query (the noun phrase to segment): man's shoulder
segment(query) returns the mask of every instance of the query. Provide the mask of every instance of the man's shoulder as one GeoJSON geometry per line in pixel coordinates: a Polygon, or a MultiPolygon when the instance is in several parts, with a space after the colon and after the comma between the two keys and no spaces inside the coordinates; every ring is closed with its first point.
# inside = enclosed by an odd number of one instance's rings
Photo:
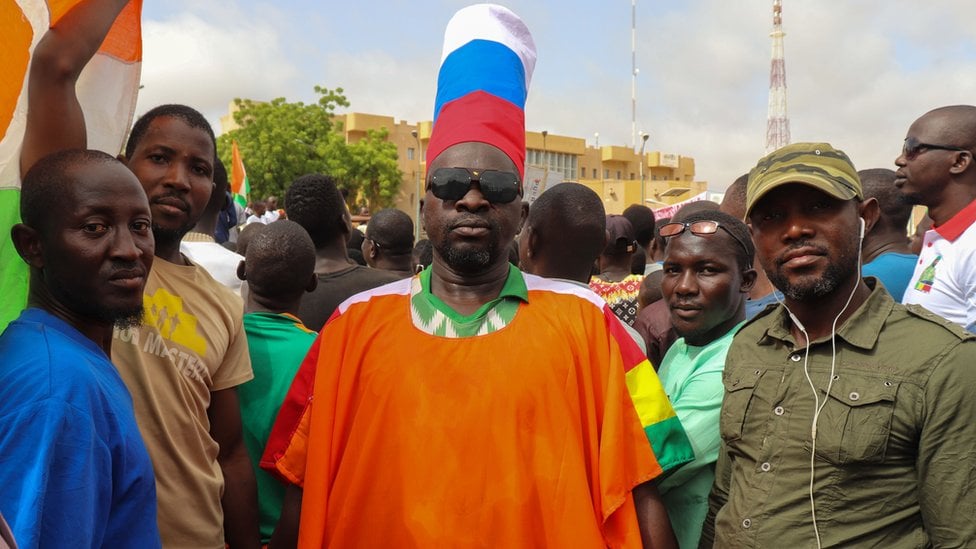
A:
{"type": "Polygon", "coordinates": [[[775,314],[782,306],[776,301],[768,301],[754,316],[745,320],[745,321],[737,331],[733,340],[739,340],[743,334],[754,334],[758,336],[765,332],[776,320],[777,316],[775,314]]]}
{"type": "Polygon", "coordinates": [[[949,342],[969,340],[976,342],[976,335],[967,331],[957,324],[942,317],[917,304],[903,304],[895,303],[891,314],[895,319],[902,315],[910,325],[909,331],[924,330],[925,337],[934,337],[949,342]]]}
{"type": "Polygon", "coordinates": [[[105,356],[98,354],[59,331],[39,322],[19,320],[10,324],[8,328],[0,337],[0,386],[0,408],[53,398],[67,404],[80,398],[99,385],[97,370],[108,371],[114,367],[105,356]]]}

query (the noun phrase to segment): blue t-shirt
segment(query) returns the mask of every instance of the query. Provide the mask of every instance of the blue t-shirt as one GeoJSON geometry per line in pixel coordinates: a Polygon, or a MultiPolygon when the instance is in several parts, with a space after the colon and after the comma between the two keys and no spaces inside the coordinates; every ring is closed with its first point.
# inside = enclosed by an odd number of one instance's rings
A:
{"type": "Polygon", "coordinates": [[[772,292],[758,299],[747,299],[745,308],[746,320],[753,318],[757,314],[766,308],[769,304],[773,304],[782,301],[783,297],[782,293],[774,289],[772,292]]]}
{"type": "Polygon", "coordinates": [[[50,547],[161,547],[156,516],[155,482],[151,463],[135,420],[131,397],[113,364],[98,346],[67,323],[45,311],[31,307],[22,313],[0,337],[0,512],[8,519],[19,548],[50,547]]]}
{"type": "Polygon", "coordinates": [[[913,275],[918,256],[913,254],[908,254],[889,252],[880,255],[869,263],[862,265],[862,276],[873,276],[879,279],[896,302],[900,303],[903,299],[904,294],[913,275]]]}

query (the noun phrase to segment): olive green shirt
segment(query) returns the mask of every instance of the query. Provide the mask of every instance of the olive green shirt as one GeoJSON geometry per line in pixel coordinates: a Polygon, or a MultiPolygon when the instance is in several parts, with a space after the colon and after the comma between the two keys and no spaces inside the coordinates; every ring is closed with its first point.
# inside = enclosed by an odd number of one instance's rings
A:
{"type": "MultiPolygon", "coordinates": [[[[887,548],[976,547],[976,337],[919,307],[897,305],[879,283],[868,278],[872,291],[867,301],[836,331],[837,357],[832,383],[816,432],[814,492],[817,524],[823,547],[883,547],[887,548]]],[[[804,374],[804,347],[798,347],[789,331],[787,314],[782,305],[761,312],[736,335],[729,351],[723,377],[725,392],[720,418],[721,448],[700,547],[734,547],[803,548],[816,546],[810,499],[812,421],[815,405],[813,391],[804,374]]],[[[812,342],[809,351],[809,373],[823,403],[831,368],[830,336],[812,342]]]]}

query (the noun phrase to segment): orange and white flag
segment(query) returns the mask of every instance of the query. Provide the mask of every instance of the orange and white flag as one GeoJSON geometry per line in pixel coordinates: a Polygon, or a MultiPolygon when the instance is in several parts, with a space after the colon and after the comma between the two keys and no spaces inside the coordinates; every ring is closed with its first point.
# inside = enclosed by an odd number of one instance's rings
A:
{"type": "MultiPolygon", "coordinates": [[[[26,124],[28,72],[34,48],[49,28],[82,0],[0,0],[0,65],[3,75],[0,79],[0,297],[0,332],[20,311],[26,302],[27,272],[9,238],[10,228],[19,221],[20,182],[19,159],[26,124]]],[[[76,89],[86,120],[89,148],[102,150],[114,156],[120,152],[134,113],[140,80],[142,54],[141,23],[142,0],[131,0],[116,19],[99,50],[81,74],[76,89]]]]}
{"type": "MultiPolygon", "coordinates": [[[[83,71],[76,88],[86,119],[89,148],[102,150],[114,155],[119,153],[133,117],[139,85],[142,59],[141,16],[142,0],[131,0],[119,15],[99,50],[83,71]]],[[[33,49],[46,31],[81,0],[0,0],[0,67],[4,67],[4,78],[0,79],[0,189],[19,189],[19,153],[25,129],[27,109],[27,75],[33,49]]]]}

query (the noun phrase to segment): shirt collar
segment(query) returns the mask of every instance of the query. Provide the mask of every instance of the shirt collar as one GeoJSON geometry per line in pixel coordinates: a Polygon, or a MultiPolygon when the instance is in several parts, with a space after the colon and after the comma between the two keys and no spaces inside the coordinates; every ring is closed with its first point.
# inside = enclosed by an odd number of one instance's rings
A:
{"type": "MultiPolygon", "coordinates": [[[[872,290],[867,300],[840,326],[836,335],[851,345],[862,349],[869,350],[873,348],[888,317],[894,306],[894,301],[874,277],[865,277],[865,281],[872,290]]],[[[762,345],[772,345],[774,340],[795,343],[794,339],[789,329],[789,316],[783,304],[773,310],[769,325],[762,333],[756,343],[762,345]]],[[[829,340],[829,336],[810,342],[814,344],[829,340]]]]}
{"type": "Polygon", "coordinates": [[[216,243],[215,239],[211,236],[204,233],[194,232],[192,231],[187,233],[183,236],[182,241],[187,242],[205,242],[216,243]]]}
{"type": "Polygon", "coordinates": [[[972,225],[976,222],[976,199],[967,205],[950,219],[941,225],[937,226],[933,224],[932,229],[936,231],[941,237],[951,242],[957,239],[972,225]]]}
{"type": "MultiPolygon", "coordinates": [[[[527,287],[521,272],[517,267],[509,263],[509,271],[505,282],[497,298],[513,297],[521,300],[527,303],[529,301],[527,287]]],[[[432,295],[430,281],[432,268],[428,266],[420,273],[421,291],[424,294],[432,295]]]]}

